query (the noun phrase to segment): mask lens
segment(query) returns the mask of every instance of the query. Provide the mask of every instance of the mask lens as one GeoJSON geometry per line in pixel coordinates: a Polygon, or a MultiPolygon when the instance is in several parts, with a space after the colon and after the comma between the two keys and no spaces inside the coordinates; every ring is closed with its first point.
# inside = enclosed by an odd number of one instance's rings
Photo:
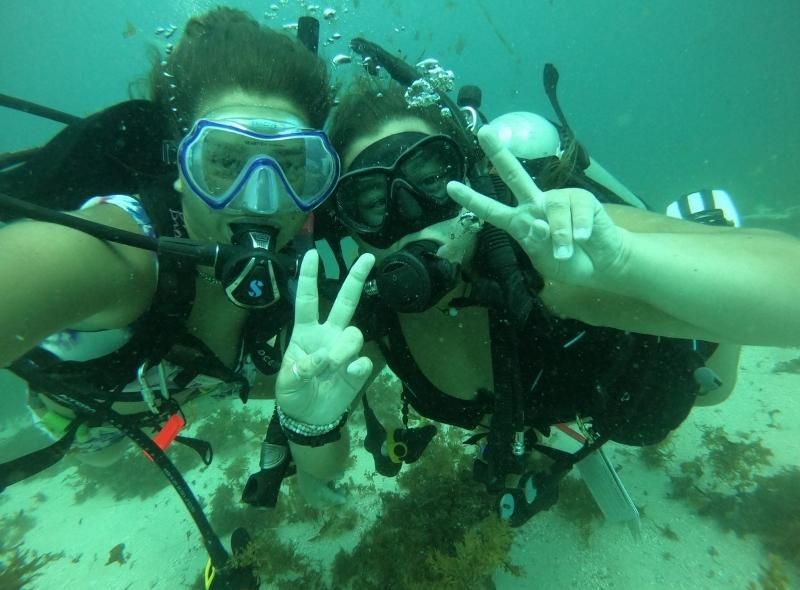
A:
{"type": "Polygon", "coordinates": [[[268,157],[273,159],[280,167],[289,183],[298,194],[303,194],[306,183],[304,171],[306,160],[305,140],[298,138],[282,138],[278,137],[267,142],[251,140],[248,142],[252,147],[251,157],[268,157]]]}
{"type": "Polygon", "coordinates": [[[248,145],[245,136],[240,136],[217,129],[211,129],[204,135],[202,147],[196,150],[193,169],[198,173],[196,177],[204,190],[214,197],[220,197],[229,191],[244,170],[254,151],[253,141],[248,145]]]}
{"type": "Polygon", "coordinates": [[[399,217],[404,221],[405,233],[413,233],[434,224],[456,216],[460,208],[458,204],[449,198],[446,189],[447,183],[453,180],[464,180],[464,167],[463,156],[455,143],[445,137],[435,137],[422,142],[402,156],[395,165],[397,179],[393,186],[395,193],[392,198],[392,202],[399,217]]]}
{"type": "Polygon", "coordinates": [[[310,211],[331,194],[339,173],[338,158],[323,133],[314,131],[270,129],[271,133],[259,133],[237,123],[201,120],[179,148],[179,159],[183,173],[193,191],[214,209],[221,209],[241,197],[248,182],[257,175],[258,171],[270,168],[279,176],[282,189],[301,210],[310,211]]]}
{"type": "Polygon", "coordinates": [[[453,203],[447,194],[446,189],[447,183],[453,180],[461,181],[464,177],[464,162],[459,150],[455,144],[443,139],[437,138],[421,144],[417,147],[407,152],[398,165],[398,174],[418,192],[424,195],[434,206],[449,205],[453,203]]]}
{"type": "Polygon", "coordinates": [[[379,231],[384,225],[389,209],[389,198],[391,183],[391,177],[380,171],[373,171],[368,174],[348,176],[342,178],[337,189],[336,205],[343,222],[356,231],[363,232],[372,232],[379,231]]]}

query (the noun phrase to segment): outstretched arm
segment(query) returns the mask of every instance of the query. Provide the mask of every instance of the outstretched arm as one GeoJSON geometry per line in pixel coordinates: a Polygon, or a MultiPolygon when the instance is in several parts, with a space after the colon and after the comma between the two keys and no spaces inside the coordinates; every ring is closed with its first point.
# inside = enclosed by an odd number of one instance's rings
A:
{"type": "Polygon", "coordinates": [[[800,265],[787,262],[800,259],[800,240],[770,231],[710,228],[649,213],[603,207],[589,192],[577,188],[541,192],[512,154],[501,145],[489,128],[478,133],[482,147],[517,198],[519,206],[507,207],[456,182],[447,186],[451,197],[483,218],[510,233],[518,241],[547,282],[551,304],[567,315],[583,319],[580,309],[585,307],[594,324],[651,333],[708,339],[736,343],[782,346],[800,345],[800,265]],[[558,297],[559,286],[572,297],[565,302],[558,297]],[[627,302],[636,302],[635,312],[625,311],[627,302]]]}
{"type": "Polygon", "coordinates": [[[753,345],[794,346],[800,344],[800,241],[788,235],[766,230],[700,227],[710,231],[681,231],[676,226],[695,226],[692,222],[678,221],[662,231],[644,233],[631,231],[628,255],[616,272],[599,277],[601,287],[618,294],[649,303],[666,313],[719,335],[719,340],[753,345]]]}
{"type": "MultiPolygon", "coordinates": [[[[60,225],[33,221],[18,221],[0,229],[0,367],[5,367],[50,335],[66,328],[96,329],[121,327],[129,324],[142,314],[150,304],[156,283],[156,267],[151,253],[131,247],[105,242],[80,231],[60,225]]],[[[75,214],[111,226],[137,232],[139,228],[129,215],[114,205],[102,204],[75,214]]]]}

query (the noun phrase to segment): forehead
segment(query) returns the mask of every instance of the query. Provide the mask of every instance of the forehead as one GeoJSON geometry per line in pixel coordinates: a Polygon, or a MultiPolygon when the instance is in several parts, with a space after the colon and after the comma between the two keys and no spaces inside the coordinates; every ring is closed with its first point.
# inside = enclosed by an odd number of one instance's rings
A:
{"type": "Polygon", "coordinates": [[[432,135],[436,133],[435,129],[425,121],[417,117],[402,117],[384,124],[374,133],[358,136],[344,152],[342,155],[342,162],[345,171],[348,171],[353,161],[361,152],[374,143],[389,136],[405,132],[417,132],[432,135]]]}
{"type": "Polygon", "coordinates": [[[222,93],[201,101],[198,106],[197,119],[211,115],[215,118],[232,117],[271,118],[285,118],[287,114],[301,122],[305,126],[310,126],[308,119],[301,108],[293,102],[282,97],[266,94],[256,94],[237,89],[222,93]]]}

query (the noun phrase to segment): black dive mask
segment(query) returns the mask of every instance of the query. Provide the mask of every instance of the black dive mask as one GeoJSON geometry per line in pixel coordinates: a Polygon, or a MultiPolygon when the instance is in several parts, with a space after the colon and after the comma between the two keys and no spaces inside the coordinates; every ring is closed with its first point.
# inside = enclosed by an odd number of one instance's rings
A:
{"type": "Polygon", "coordinates": [[[435,255],[440,245],[430,240],[422,240],[409,243],[400,250],[388,256],[378,264],[373,272],[373,279],[369,280],[365,286],[365,294],[380,297],[385,304],[395,311],[408,313],[421,312],[431,308],[448,292],[454,288],[459,275],[459,265],[435,255]]]}
{"type": "Polygon", "coordinates": [[[453,139],[444,135],[430,135],[414,132],[405,132],[389,136],[370,145],[355,158],[348,173],[341,176],[334,195],[337,215],[343,224],[356,233],[366,242],[378,248],[385,248],[407,235],[417,232],[424,228],[457,216],[461,207],[447,195],[446,186],[449,181],[465,181],[466,161],[463,151],[453,139]]]}

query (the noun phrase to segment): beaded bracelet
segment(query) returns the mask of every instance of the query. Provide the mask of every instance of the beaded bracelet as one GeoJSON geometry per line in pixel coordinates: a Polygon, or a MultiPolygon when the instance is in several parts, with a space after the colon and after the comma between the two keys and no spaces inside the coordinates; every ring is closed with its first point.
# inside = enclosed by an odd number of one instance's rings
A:
{"type": "Polygon", "coordinates": [[[288,440],[297,444],[307,446],[317,447],[340,439],[341,435],[341,428],[346,422],[348,415],[348,411],[346,411],[338,418],[334,421],[327,424],[320,425],[310,424],[292,418],[284,413],[280,407],[276,405],[276,409],[280,425],[284,432],[288,440]]]}

